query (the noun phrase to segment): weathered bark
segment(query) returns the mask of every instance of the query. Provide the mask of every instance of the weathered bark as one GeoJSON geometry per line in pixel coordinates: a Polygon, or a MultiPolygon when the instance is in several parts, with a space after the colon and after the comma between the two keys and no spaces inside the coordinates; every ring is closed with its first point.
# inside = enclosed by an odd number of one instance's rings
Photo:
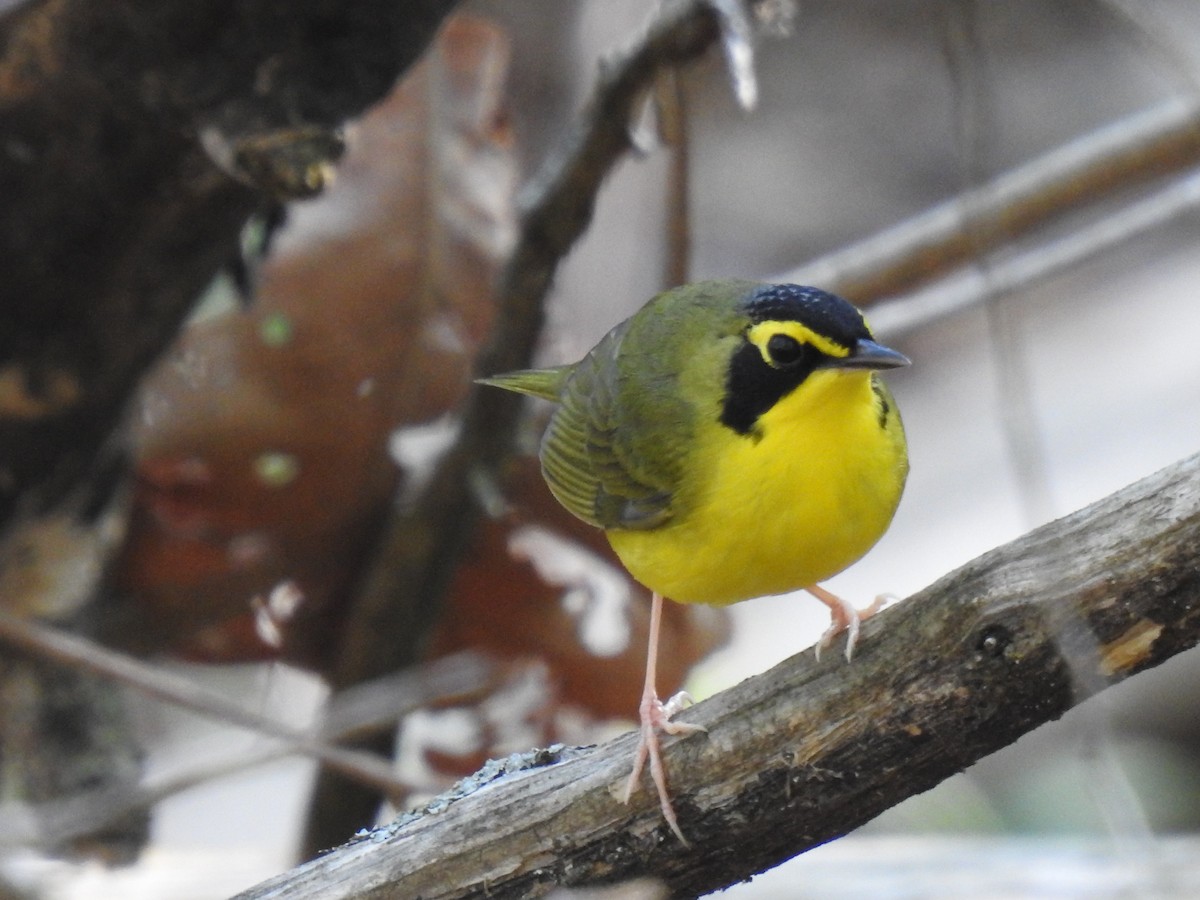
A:
{"type": "Polygon", "coordinates": [[[378,0],[349,4],[324,0],[165,3],[134,0],[97,4],[80,0],[41,0],[16,8],[0,20],[0,190],[5,206],[0,232],[0,530],[10,523],[16,510],[42,510],[56,503],[93,467],[140,375],[172,337],[191,304],[219,268],[236,257],[240,228],[250,213],[275,199],[319,189],[321,166],[337,153],[336,127],[381,96],[424,47],[453,0],[378,0]]]}
{"type": "Polygon", "coordinates": [[[653,791],[644,788],[627,808],[617,798],[631,761],[635,736],[626,735],[597,749],[530,755],[533,770],[461,787],[429,808],[240,895],[246,900],[274,897],[433,898],[542,896],[557,885],[589,884],[652,875],[665,881],[676,896],[693,896],[726,886],[854,829],[899,801],[929,788],[1105,688],[1200,642],[1200,456],[1195,456],[977,559],[867,623],[853,665],[831,652],[818,664],[809,650],[681,715],[708,728],[708,734],[668,740],[666,760],[682,828],[694,846],[683,847],[664,826],[653,791]]]}

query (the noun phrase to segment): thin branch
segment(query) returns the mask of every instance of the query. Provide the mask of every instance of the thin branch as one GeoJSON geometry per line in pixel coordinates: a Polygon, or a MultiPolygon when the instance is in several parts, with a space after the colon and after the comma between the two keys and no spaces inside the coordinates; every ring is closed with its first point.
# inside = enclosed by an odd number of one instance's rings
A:
{"type": "Polygon", "coordinates": [[[1158,63],[1158,68],[1181,83],[1181,87],[1195,92],[1200,90],[1200,59],[1190,41],[1179,40],[1183,36],[1161,13],[1161,9],[1147,3],[1143,0],[1101,0],[1101,6],[1107,9],[1132,37],[1140,55],[1158,63]]]}
{"type": "Polygon", "coordinates": [[[680,72],[669,71],[663,73],[656,86],[656,106],[660,135],[669,152],[664,190],[664,205],[666,209],[665,239],[666,244],[663,285],[667,288],[687,282],[692,268],[691,161],[691,133],[689,127],[688,95],[680,72]]]}
{"type": "Polygon", "coordinates": [[[986,269],[968,268],[954,274],[933,285],[896,299],[885,301],[872,308],[870,319],[874,329],[881,337],[894,338],[919,330],[933,321],[978,305],[991,296],[1022,290],[1037,282],[1061,273],[1123,243],[1168,224],[1200,208],[1200,174],[1191,174],[1171,181],[1146,196],[1131,202],[1099,220],[1081,227],[1062,237],[990,262],[986,269]]]}
{"type": "Polygon", "coordinates": [[[1069,213],[1167,175],[1184,171],[1200,162],[1200,105],[1193,101],[1173,100],[1098,130],[883,232],[778,276],[775,280],[821,285],[861,304],[907,291],[938,278],[979,255],[1013,241],[1069,213]]]}
{"type": "MultiPolygon", "coordinates": [[[[335,698],[326,709],[320,727],[308,733],[309,741],[299,742],[280,736],[288,727],[253,713],[244,714],[241,726],[274,739],[266,745],[231,758],[201,764],[163,778],[149,780],[135,786],[103,787],[12,811],[0,804],[0,845],[34,847],[58,846],[106,827],[132,812],[149,808],[174,795],[202,783],[296,755],[326,758],[331,752],[352,763],[341,770],[350,779],[363,774],[371,785],[405,797],[413,788],[390,772],[390,784],[379,781],[382,773],[388,772],[385,761],[359,754],[352,757],[328,744],[348,737],[361,729],[396,723],[405,715],[436,702],[477,692],[486,686],[493,669],[476,656],[464,653],[364,684],[335,698]]],[[[94,648],[86,648],[89,671],[115,678],[127,686],[149,693],[143,676],[178,678],[133,660],[126,660],[140,672],[131,684],[126,666],[98,665],[94,648]]],[[[189,709],[225,721],[228,701],[213,704],[213,693],[191,683],[189,709]]],[[[28,637],[27,648],[80,668],[75,661],[59,652],[57,638],[48,649],[43,635],[21,627],[28,637]]],[[[153,692],[161,699],[176,702],[170,685],[166,696],[153,692]]],[[[10,624],[0,619],[0,631],[10,624]]]]}
{"type": "Polygon", "coordinates": [[[420,812],[240,895],[243,900],[272,898],[541,897],[557,886],[611,882],[650,873],[666,882],[674,896],[694,896],[730,885],[861,825],[897,802],[932,786],[1114,683],[1158,664],[1200,642],[1200,459],[1198,454],[998,549],[991,551],[868,622],[855,663],[846,666],[833,653],[817,664],[811,649],[685,712],[686,719],[706,726],[708,734],[670,740],[666,755],[682,827],[694,846],[685,849],[664,826],[653,791],[641,791],[628,808],[617,799],[629,766],[634,737],[628,734],[592,751],[546,751],[498,769],[535,768],[492,780],[482,775],[420,812]]]}
{"type": "MultiPolygon", "coordinates": [[[[108,649],[92,641],[0,610],[0,642],[50,661],[108,678],[172,705],[281,741],[278,751],[283,755],[307,755],[355,780],[387,792],[406,793],[410,786],[397,778],[389,761],[329,744],[326,739],[248,709],[224,695],[166,669],[108,649]]],[[[477,659],[469,663],[459,659],[425,671],[410,684],[400,714],[450,694],[460,694],[483,685],[487,667],[477,659]]],[[[342,720],[339,727],[347,732],[361,726],[361,715],[349,721],[342,720]]]]}

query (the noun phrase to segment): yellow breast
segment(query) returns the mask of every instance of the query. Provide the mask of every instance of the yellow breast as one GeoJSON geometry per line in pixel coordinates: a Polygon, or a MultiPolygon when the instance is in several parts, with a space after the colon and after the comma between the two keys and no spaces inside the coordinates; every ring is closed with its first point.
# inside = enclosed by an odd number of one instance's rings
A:
{"type": "Polygon", "coordinates": [[[663,527],[646,531],[611,529],[609,541],[632,575],[646,586],[675,601],[720,604],[798,589],[824,580],[856,561],[881,537],[895,513],[908,469],[903,429],[891,395],[867,371],[819,371],[760,417],[751,435],[740,435],[716,422],[704,425],[688,455],[688,483],[680,487],[674,518],[663,527]]]}

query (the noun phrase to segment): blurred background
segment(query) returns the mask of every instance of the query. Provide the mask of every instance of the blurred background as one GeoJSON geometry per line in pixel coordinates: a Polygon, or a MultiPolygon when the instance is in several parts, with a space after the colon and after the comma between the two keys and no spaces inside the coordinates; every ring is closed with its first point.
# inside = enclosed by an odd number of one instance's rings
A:
{"type": "MultiPolygon", "coordinates": [[[[739,109],[722,56],[713,52],[679,79],[688,119],[691,279],[726,275],[787,281],[808,262],[907,219],[1067,142],[1167,102],[1200,100],[1200,6],[1189,0],[1008,0],[998,3],[805,0],[789,35],[760,41],[757,108],[739,109]]],[[[889,377],[908,431],[913,474],[892,529],[868,556],[827,586],[864,604],[880,592],[907,596],[977,555],[1200,450],[1200,253],[1200,213],[1187,211],[1050,276],[944,315],[911,317],[893,297],[868,307],[881,339],[910,356],[915,365],[889,377]]],[[[1110,691],[860,830],[726,894],[729,898],[966,896],[956,845],[978,839],[1011,881],[999,896],[1152,896],[1174,870],[1177,838],[1200,830],[1200,652],[1191,651],[1110,691]],[[1056,841],[1078,855],[1042,868],[1040,852],[1056,841]]],[[[294,757],[204,780],[155,806],[149,849],[133,867],[70,866],[16,854],[8,868],[54,897],[222,897],[290,866],[301,837],[315,766],[294,757]]],[[[361,298],[386,281],[406,225],[379,192],[418,176],[427,185],[445,173],[374,175],[394,144],[419,139],[388,118],[377,141],[354,129],[338,194],[292,209],[273,246],[285,261],[266,304],[243,329],[260,339],[264,323],[285,321],[297,336],[335,334],[335,350],[309,353],[306,373],[324,353],[362,395],[376,391],[372,358],[344,334],[361,298]],[[296,284],[318,278],[315,260],[345,253],[344,235],[363,231],[387,263],[349,260],[362,277],[322,282],[319,312],[310,314],[285,305],[296,284]]],[[[473,170],[483,188],[492,259],[510,242],[502,210],[565,133],[589,93],[601,56],[635,37],[651,6],[634,0],[473,0],[460,9],[490,20],[511,44],[511,62],[486,163],[473,170]]],[[[593,225],[559,271],[539,355],[546,364],[572,360],[663,286],[667,262],[671,152],[651,139],[644,154],[621,163],[601,194],[593,225]]],[[[749,601],[731,609],[728,636],[721,621],[681,621],[677,665],[697,699],[724,689],[812,644],[828,624],[826,609],[803,595],[749,601]]],[[[237,420],[157,432],[169,409],[204,381],[216,352],[197,330],[142,400],[144,510],[180,534],[218,505],[188,493],[190,449],[236,441],[237,420]],[[192,380],[171,386],[184,362],[192,380]]],[[[254,637],[261,663],[232,647],[228,628],[191,641],[177,670],[299,727],[312,722],[325,698],[318,648],[295,651],[295,666],[270,659],[271,602],[287,605],[286,591],[260,597],[254,637]]],[[[147,778],[160,781],[260,751],[265,739],[200,720],[169,705],[137,699],[137,727],[145,742],[147,778]]],[[[522,750],[538,733],[487,734],[456,704],[404,720],[401,772],[430,791],[477,753],[522,750]]],[[[371,433],[390,434],[389,414],[408,425],[390,439],[389,465],[419,463],[441,446],[457,396],[453,391],[417,410],[411,398],[390,401],[371,433]]],[[[573,741],[618,728],[609,711],[635,708],[642,644],[622,625],[591,640],[633,648],[618,671],[629,685],[584,714],[560,711],[549,730],[573,741]]],[[[160,574],[179,567],[149,524],[134,536],[124,591],[196,597],[160,574]]],[[[336,442],[346,429],[308,411],[296,420],[336,459],[329,488],[368,495],[378,477],[336,442]]],[[[594,558],[575,574],[544,576],[548,604],[565,591],[596,616],[607,575],[594,558]]],[[[488,552],[563,560],[534,530],[510,534],[488,552]]],[[[346,516],[306,539],[323,546],[370,522],[371,502],[355,500],[346,516]]],[[[244,316],[226,282],[206,302],[201,330],[244,316]]],[[[1122,212],[1111,203],[1026,240],[1022,248],[1122,212]]],[[[237,350],[236,329],[220,332],[219,350],[248,372],[264,349],[237,350]]],[[[463,333],[447,339],[475,345],[489,323],[459,310],[463,333]]],[[[338,582],[338,573],[297,574],[280,565],[269,582],[338,582]]],[[[1017,251],[1007,247],[971,263],[982,278],[1017,251]]],[[[509,702],[539,676],[535,666],[505,686],[509,702]]],[[[264,460],[256,444],[254,458],[287,479],[288,458],[264,460]]],[[[222,382],[216,405],[227,412],[239,387],[222,382]]],[[[473,646],[470,634],[443,636],[446,652],[473,646]]],[[[551,677],[579,661],[549,662],[551,677]]],[[[302,392],[287,401],[311,410],[302,392]]]]}

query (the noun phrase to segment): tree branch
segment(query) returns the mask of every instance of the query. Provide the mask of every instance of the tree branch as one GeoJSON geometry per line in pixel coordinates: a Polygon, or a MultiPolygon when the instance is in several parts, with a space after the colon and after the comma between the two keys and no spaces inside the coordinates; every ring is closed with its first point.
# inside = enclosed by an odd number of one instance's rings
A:
{"type": "Polygon", "coordinates": [[[1063,236],[1005,256],[980,267],[963,269],[927,286],[894,299],[886,300],[873,307],[870,316],[873,329],[881,338],[892,339],[915,331],[941,318],[981,304],[990,297],[1022,290],[1084,262],[1137,237],[1181,218],[1200,206],[1200,173],[1194,172],[1171,180],[1164,185],[1108,214],[1063,236]]]}
{"type": "MultiPolygon", "coordinates": [[[[391,676],[390,685],[394,702],[390,711],[375,707],[370,723],[347,720],[344,702],[336,703],[326,714],[330,719],[317,734],[284,723],[272,717],[246,708],[243,704],[186,676],[107,648],[92,641],[0,610],[0,643],[31,653],[35,657],[118,682],[143,694],[236,727],[244,728],[280,742],[276,750],[282,755],[307,755],[354,780],[384,791],[407,793],[409,785],[399,779],[388,761],[329,743],[368,725],[395,724],[406,714],[452,695],[469,694],[486,687],[491,668],[484,660],[446,658],[423,668],[419,674],[403,673],[391,676]]],[[[374,685],[358,685],[360,692],[374,685]]]]}
{"type": "Polygon", "coordinates": [[[1063,217],[1170,174],[1180,173],[1200,163],[1200,106],[1193,101],[1174,100],[1099,129],[893,227],[778,276],[776,280],[820,285],[861,304],[910,290],[946,275],[950,270],[1063,217]]]}
{"type": "Polygon", "coordinates": [[[338,747],[333,742],[347,738],[361,729],[396,723],[412,711],[484,690],[494,674],[494,666],[472,654],[460,654],[361,685],[339,696],[326,711],[318,729],[300,729],[263,714],[170,670],[113,652],[75,636],[0,612],[0,642],[35,654],[38,659],[117,682],[140,693],[271,739],[252,751],[230,759],[206,762],[165,779],[90,787],[63,797],[21,805],[16,812],[0,803],[0,832],[10,844],[44,847],[63,846],[76,839],[108,829],[131,814],[147,810],[159,802],[196,784],[293,755],[312,757],[349,778],[395,796],[406,796],[413,787],[398,776],[389,760],[338,747]]]}
{"type": "Polygon", "coordinates": [[[616,799],[632,760],[633,734],[591,750],[534,754],[527,762],[537,770],[467,783],[417,814],[243,893],[240,898],[524,897],[545,895],[555,886],[617,881],[649,873],[666,881],[674,895],[691,896],[721,888],[850,831],[906,797],[923,791],[1060,714],[1098,691],[1200,643],[1200,455],[1182,461],[1109,497],[982,556],[867,623],[859,654],[850,666],[831,653],[819,664],[809,650],[685,712],[686,719],[706,726],[708,734],[668,741],[667,763],[681,824],[694,847],[685,849],[666,830],[652,791],[643,789],[626,808],[616,799]]]}

